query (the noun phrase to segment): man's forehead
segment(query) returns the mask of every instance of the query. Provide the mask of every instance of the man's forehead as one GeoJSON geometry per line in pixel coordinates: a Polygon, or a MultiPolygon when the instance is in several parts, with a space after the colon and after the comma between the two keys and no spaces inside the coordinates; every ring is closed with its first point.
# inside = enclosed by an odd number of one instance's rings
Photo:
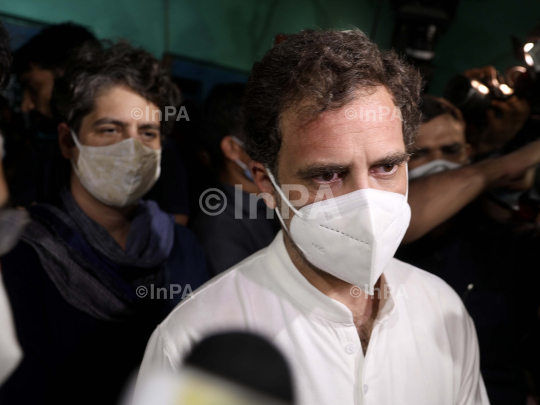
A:
{"type": "Polygon", "coordinates": [[[30,64],[28,69],[20,74],[19,79],[21,82],[25,82],[31,80],[29,79],[35,80],[39,80],[53,78],[53,72],[50,70],[44,69],[39,66],[34,64],[30,64]]]}
{"type": "Polygon", "coordinates": [[[421,125],[420,126],[418,135],[415,144],[416,148],[424,147],[430,147],[443,146],[447,144],[462,143],[466,143],[465,130],[463,124],[456,120],[449,114],[443,114],[421,125]]]}
{"type": "Polygon", "coordinates": [[[377,141],[377,138],[386,138],[390,135],[402,138],[402,125],[401,114],[395,106],[391,97],[387,91],[382,87],[375,91],[367,94],[362,94],[346,105],[338,109],[326,111],[307,122],[293,110],[288,111],[282,118],[281,127],[284,143],[301,145],[335,142],[341,137],[355,135],[361,141],[362,133],[366,133],[365,142],[377,141]]]}

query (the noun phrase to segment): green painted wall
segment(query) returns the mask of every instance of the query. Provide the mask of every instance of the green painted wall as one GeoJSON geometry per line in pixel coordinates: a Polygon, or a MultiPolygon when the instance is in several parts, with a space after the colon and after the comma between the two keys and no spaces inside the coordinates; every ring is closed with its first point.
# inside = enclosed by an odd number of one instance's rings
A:
{"type": "MultiPolygon", "coordinates": [[[[276,33],[291,33],[307,28],[358,27],[369,33],[372,27],[377,0],[169,0],[170,20],[170,52],[244,70],[249,70],[254,61],[258,60],[271,45],[276,33]]],[[[133,43],[144,47],[160,57],[165,49],[164,18],[164,0],[0,0],[0,12],[50,23],[71,21],[90,27],[99,38],[127,38],[133,43]]],[[[388,0],[384,0],[375,40],[383,47],[389,47],[393,23],[392,15],[388,0]]]]}
{"type": "Polygon", "coordinates": [[[525,41],[526,35],[536,24],[540,24],[540,0],[461,0],[455,22],[440,40],[436,49],[436,56],[434,63],[436,70],[431,93],[442,95],[445,85],[449,78],[458,73],[471,68],[493,65],[503,73],[505,68],[519,64],[513,56],[510,36],[514,35],[525,41]]]}
{"type": "Polygon", "coordinates": [[[87,26],[100,38],[110,38],[117,39],[123,37],[131,39],[135,43],[145,47],[157,54],[161,52],[163,37],[162,29],[164,16],[161,1],[149,0],[141,0],[136,2],[127,0],[99,0],[95,1],[73,0],[0,0],[0,11],[14,15],[49,23],[57,23],[71,21],[87,26]]]}
{"type": "MultiPolygon", "coordinates": [[[[169,0],[170,18],[170,52],[248,71],[271,45],[275,34],[296,32],[305,28],[358,27],[370,34],[378,0],[169,0]]],[[[512,56],[510,34],[523,38],[535,24],[540,23],[540,0],[461,0],[455,22],[439,41],[434,62],[436,71],[431,91],[441,95],[448,78],[465,69],[493,64],[500,70],[517,63],[512,56]]],[[[0,12],[50,23],[73,21],[89,27],[101,38],[128,38],[132,43],[145,47],[159,57],[165,49],[164,20],[164,0],[0,0],[0,12]]],[[[384,48],[389,48],[393,25],[393,14],[388,0],[384,0],[375,40],[384,48]]]]}

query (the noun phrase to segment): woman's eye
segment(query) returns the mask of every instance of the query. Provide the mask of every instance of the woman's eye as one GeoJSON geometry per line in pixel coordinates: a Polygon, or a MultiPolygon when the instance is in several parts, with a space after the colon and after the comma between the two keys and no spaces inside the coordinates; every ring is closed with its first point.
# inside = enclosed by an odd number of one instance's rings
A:
{"type": "Polygon", "coordinates": [[[116,128],[112,127],[108,127],[106,128],[101,128],[100,131],[101,133],[108,134],[112,134],[116,132],[116,128]]]}

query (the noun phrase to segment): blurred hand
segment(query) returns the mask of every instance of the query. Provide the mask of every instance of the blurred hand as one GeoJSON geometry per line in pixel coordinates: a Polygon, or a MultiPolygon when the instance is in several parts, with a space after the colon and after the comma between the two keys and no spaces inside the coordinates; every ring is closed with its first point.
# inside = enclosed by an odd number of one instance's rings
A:
{"type": "Polygon", "coordinates": [[[508,190],[513,192],[526,191],[532,188],[534,181],[536,172],[536,168],[532,167],[523,174],[514,179],[509,180],[506,186],[508,190]]]}
{"type": "Polygon", "coordinates": [[[533,185],[536,171],[536,167],[531,167],[524,172],[518,174],[513,178],[508,178],[501,181],[497,186],[513,192],[526,191],[530,189],[533,185]]]}
{"type": "Polygon", "coordinates": [[[540,164],[540,139],[528,144],[513,152],[497,158],[485,160],[477,163],[476,166],[482,169],[486,176],[486,189],[505,188],[515,191],[523,191],[528,189],[532,186],[537,165],[540,164]]]}
{"type": "Polygon", "coordinates": [[[521,129],[530,115],[530,106],[526,100],[514,96],[509,99],[504,101],[494,100],[490,103],[492,107],[486,113],[488,123],[488,127],[481,138],[481,142],[486,145],[484,147],[487,151],[500,149],[516,135],[521,129]]]}
{"type": "MultiPolygon", "coordinates": [[[[491,107],[486,114],[488,125],[487,129],[480,135],[476,153],[487,153],[502,149],[522,128],[530,114],[530,106],[526,100],[514,96],[504,101],[494,99],[491,103],[491,107]]],[[[479,81],[491,87],[497,87],[501,84],[505,84],[505,80],[496,70],[493,66],[486,66],[486,67],[468,70],[464,72],[465,76],[479,81]]]]}
{"type": "Polygon", "coordinates": [[[497,71],[494,66],[488,66],[480,68],[476,68],[464,71],[463,74],[471,79],[477,80],[483,83],[492,83],[493,81],[498,79],[497,71]]]}

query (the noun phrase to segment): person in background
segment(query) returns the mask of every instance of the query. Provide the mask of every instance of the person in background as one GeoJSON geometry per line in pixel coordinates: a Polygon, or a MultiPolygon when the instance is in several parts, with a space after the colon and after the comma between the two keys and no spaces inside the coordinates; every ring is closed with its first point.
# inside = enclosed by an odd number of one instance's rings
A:
{"type": "MultiPolygon", "coordinates": [[[[22,89],[21,111],[27,116],[26,122],[30,125],[26,128],[24,137],[29,145],[15,164],[13,176],[10,180],[11,198],[13,205],[26,207],[33,203],[45,203],[58,204],[57,197],[62,184],[58,181],[63,159],[58,148],[58,124],[54,116],[54,105],[50,102],[55,81],[63,76],[68,59],[82,46],[87,43],[97,43],[95,36],[84,27],[71,23],[66,23],[48,27],[32,38],[15,52],[13,71],[17,76],[22,89]]],[[[156,201],[162,210],[175,215],[176,223],[187,224],[189,213],[186,176],[179,152],[171,140],[166,140],[162,146],[161,175],[155,185],[143,198],[156,201]]]]}
{"type": "Polygon", "coordinates": [[[179,149],[177,142],[169,137],[164,140],[162,147],[161,174],[156,183],[142,199],[155,201],[163,211],[174,215],[175,222],[185,226],[189,222],[190,210],[188,198],[188,180],[184,164],[179,149]]]}
{"type": "Polygon", "coordinates": [[[460,110],[444,99],[427,95],[423,95],[421,105],[421,109],[423,116],[423,122],[420,126],[418,135],[415,140],[414,151],[408,163],[410,181],[431,174],[460,167],[470,162],[472,150],[471,145],[467,143],[464,135],[465,125],[460,110]]]}
{"type": "Polygon", "coordinates": [[[179,104],[179,94],[159,62],[147,52],[123,42],[109,47],[86,46],[67,64],[62,81],[56,82],[53,98],[61,123],[58,128],[60,151],[66,160],[65,183],[59,195],[61,203],[57,206],[38,204],[29,208],[32,219],[14,250],[0,259],[5,284],[13,310],[18,337],[25,354],[24,360],[0,391],[0,404],[55,403],[115,404],[126,380],[140,361],[148,335],[175,305],[208,279],[202,250],[189,230],[175,223],[173,216],[160,210],[156,202],[140,200],[159,177],[162,138],[170,131],[170,122],[160,122],[156,114],[133,116],[134,109],[164,110],[166,106],[179,104]]]}
{"type": "MultiPolygon", "coordinates": [[[[221,273],[256,252],[268,246],[273,240],[279,229],[279,223],[273,220],[273,211],[269,209],[261,198],[256,198],[259,192],[248,166],[250,159],[244,148],[242,122],[240,109],[245,88],[244,84],[235,83],[218,85],[211,91],[206,101],[204,110],[203,145],[217,176],[218,188],[224,193],[227,204],[219,215],[209,215],[203,211],[199,213],[192,224],[192,229],[205,250],[210,270],[215,274],[221,273]]],[[[219,211],[224,206],[220,205],[215,211],[219,211]]]]}
{"type": "Polygon", "coordinates": [[[540,360],[536,346],[539,325],[538,310],[540,303],[537,290],[539,284],[538,271],[540,240],[530,232],[516,234],[514,224],[502,220],[506,217],[493,209],[495,205],[485,192],[500,185],[524,190],[531,187],[531,173],[540,161],[540,142],[536,141],[521,149],[508,155],[470,164],[471,148],[465,138],[465,124],[458,110],[446,100],[424,95],[421,106],[423,120],[410,162],[410,187],[409,198],[413,214],[411,225],[412,231],[425,230],[427,234],[398,249],[396,258],[424,269],[442,278],[460,295],[475,324],[478,335],[480,351],[480,366],[491,404],[524,404],[528,395],[535,391],[532,379],[525,376],[537,373],[540,360]],[[438,218],[438,224],[429,230],[425,223],[419,224],[422,219],[430,212],[433,219],[438,218]],[[450,206],[462,205],[453,215],[448,215],[450,206]],[[510,287],[511,282],[518,285],[514,288],[510,287]]]}
{"type": "Polygon", "coordinates": [[[177,370],[183,357],[206,334],[229,330],[245,330],[267,336],[290,359],[299,405],[408,404],[489,404],[479,369],[478,345],[474,325],[458,296],[445,282],[428,273],[392,258],[411,220],[407,197],[407,160],[420,120],[419,107],[421,75],[393,52],[382,52],[360,30],[301,31],[270,49],[259,63],[255,64],[246,89],[244,136],[253,177],[260,190],[271,195],[266,201],[281,221],[282,229],[268,248],[263,249],[200,288],[192,300],[183,302],[157,327],[148,344],[139,375],[141,383],[154,372],[177,370]]]}
{"type": "Polygon", "coordinates": [[[14,163],[12,177],[9,182],[12,205],[25,207],[35,202],[48,203],[55,200],[60,186],[57,182],[57,166],[61,160],[58,144],[57,122],[53,119],[53,110],[51,106],[51,98],[55,80],[61,77],[64,73],[67,61],[86,42],[96,42],[95,36],[84,27],[70,23],[49,26],[32,38],[14,53],[13,70],[20,84],[22,92],[20,111],[24,114],[26,123],[21,139],[23,146],[16,151],[8,151],[8,153],[20,156],[14,163]]]}
{"type": "MultiPolygon", "coordinates": [[[[469,164],[475,159],[474,150],[466,137],[466,125],[459,110],[445,99],[425,95],[422,99],[421,108],[424,116],[409,164],[410,178],[409,202],[412,213],[411,223],[403,239],[403,244],[414,242],[440,226],[445,224],[464,208],[480,196],[493,190],[525,190],[531,187],[535,168],[540,162],[540,142],[533,142],[509,154],[482,160],[469,164]]],[[[491,216],[501,222],[508,221],[512,214],[508,210],[498,209],[499,205],[489,199],[484,198],[485,205],[491,212],[491,216]]]]}
{"type": "Polygon", "coordinates": [[[22,90],[21,111],[30,115],[30,120],[36,132],[43,131],[37,136],[50,137],[56,137],[57,133],[50,101],[51,99],[55,80],[63,75],[68,60],[84,43],[97,41],[95,36],[84,27],[71,23],[49,26],[32,38],[14,53],[13,73],[17,75],[22,90]]]}
{"type": "MultiPolygon", "coordinates": [[[[0,387],[16,367],[22,358],[22,351],[17,341],[10,307],[3,283],[0,277],[0,387]]],[[[9,49],[9,37],[4,27],[0,22],[0,89],[3,88],[9,76],[11,57],[9,49]]],[[[13,227],[2,226],[2,211],[5,206],[8,199],[8,191],[3,172],[3,165],[0,161],[0,240],[0,256],[6,252],[2,247],[4,238],[10,238],[9,232],[13,232],[13,227]]]]}
{"type": "MultiPolygon", "coordinates": [[[[202,147],[203,106],[197,101],[193,99],[187,98],[182,100],[182,104],[180,108],[184,108],[189,115],[189,121],[186,119],[180,119],[174,126],[170,136],[181,155],[181,159],[186,169],[187,193],[190,218],[195,218],[200,210],[200,195],[209,188],[213,188],[217,185],[215,173],[211,165],[209,157],[202,147]]],[[[181,83],[176,83],[181,89],[181,83]]]]}

